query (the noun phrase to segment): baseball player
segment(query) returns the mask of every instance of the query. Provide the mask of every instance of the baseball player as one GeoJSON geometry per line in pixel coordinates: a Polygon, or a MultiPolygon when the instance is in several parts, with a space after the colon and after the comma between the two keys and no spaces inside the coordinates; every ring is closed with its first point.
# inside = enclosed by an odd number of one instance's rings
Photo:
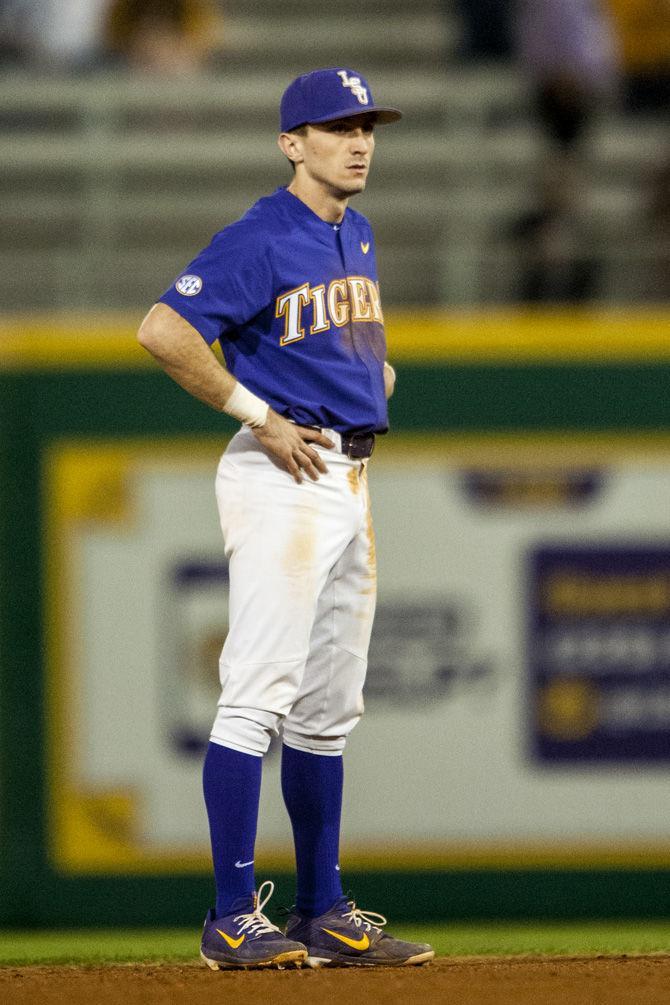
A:
{"type": "Polygon", "coordinates": [[[373,236],[368,220],[347,206],[350,197],[364,190],[373,153],[375,125],[399,120],[400,111],[375,104],[367,80],[348,68],[329,68],[305,74],[290,83],[281,100],[279,146],[294,168],[292,183],[259,200],[241,219],[217,234],[146,316],[137,337],[167,373],[192,395],[243,423],[221,458],[216,477],[216,494],[230,572],[230,627],[220,660],[221,695],[204,764],[204,793],[209,821],[217,896],[205,922],[200,955],[211,968],[300,965],[399,965],[423,963],[434,956],[431,946],[405,943],[382,932],[383,916],[362,911],[342,893],[338,856],[345,740],[363,713],[362,693],[376,594],[375,546],[365,473],[377,434],[387,431],[387,405],[396,375],[387,363],[373,236]],[[297,869],[297,901],[284,935],[262,912],[274,888],[268,880],[256,891],[253,865],[263,753],[282,730],[282,791],[293,828],[297,869]],[[219,340],[226,363],[222,367],[209,347],[219,340]]]}

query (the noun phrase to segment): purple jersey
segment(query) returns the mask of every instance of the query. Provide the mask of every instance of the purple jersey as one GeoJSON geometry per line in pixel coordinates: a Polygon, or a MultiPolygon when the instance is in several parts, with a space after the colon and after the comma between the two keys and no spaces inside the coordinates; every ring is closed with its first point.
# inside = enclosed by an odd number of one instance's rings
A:
{"type": "Polygon", "coordinates": [[[281,415],[300,424],[331,428],[341,432],[386,432],[388,424],[383,372],[386,349],[372,231],[366,218],[348,207],[340,225],[327,223],[284,187],[259,200],[241,219],[218,233],[161,299],[200,332],[209,345],[219,338],[227,367],[244,386],[268,402],[281,415]]]}

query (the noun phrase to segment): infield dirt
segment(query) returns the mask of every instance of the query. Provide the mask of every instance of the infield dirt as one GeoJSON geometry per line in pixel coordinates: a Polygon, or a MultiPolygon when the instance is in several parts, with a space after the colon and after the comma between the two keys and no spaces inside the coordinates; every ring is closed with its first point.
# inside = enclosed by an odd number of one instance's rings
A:
{"type": "Polygon", "coordinates": [[[667,1005],[670,1000],[670,955],[582,958],[553,957],[475,958],[441,958],[426,967],[368,971],[360,970],[210,972],[197,965],[128,965],[91,967],[57,966],[8,967],[0,969],[0,1001],[9,1005],[65,1003],[69,1005],[117,1005],[200,1005],[211,1000],[233,1005],[326,1005],[331,1002],[355,1001],[370,1005],[407,1005],[441,1003],[457,1005],[667,1005]]]}

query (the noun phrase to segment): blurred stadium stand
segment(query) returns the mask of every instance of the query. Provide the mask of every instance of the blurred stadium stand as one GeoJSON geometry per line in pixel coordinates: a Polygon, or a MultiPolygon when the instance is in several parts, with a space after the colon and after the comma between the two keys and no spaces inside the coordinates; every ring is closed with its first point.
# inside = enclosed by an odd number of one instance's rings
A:
{"type": "MultiPolygon", "coordinates": [[[[318,65],[351,65],[368,75],[378,96],[406,111],[404,122],[380,135],[373,185],[354,205],[371,216],[376,229],[386,303],[436,304],[507,303],[518,297],[518,250],[511,234],[513,222],[533,207],[538,164],[544,155],[542,138],[531,119],[527,87],[516,70],[502,66],[458,66],[448,57],[456,51],[457,29],[436,0],[417,0],[410,9],[398,0],[382,0],[369,15],[359,2],[342,0],[332,17],[306,0],[287,0],[279,4],[226,2],[225,47],[205,77],[168,79],[98,72],[77,77],[5,71],[0,79],[0,131],[4,138],[4,169],[0,182],[0,258],[4,310],[135,307],[149,304],[214,232],[241,214],[258,196],[289,180],[287,168],[273,144],[279,96],[291,76],[318,65]]],[[[669,156],[667,123],[653,117],[631,119],[610,110],[602,115],[587,146],[590,183],[582,194],[582,209],[592,247],[584,250],[599,263],[596,303],[636,302],[663,297],[647,280],[669,234],[649,227],[645,215],[652,180],[669,156]]]]}

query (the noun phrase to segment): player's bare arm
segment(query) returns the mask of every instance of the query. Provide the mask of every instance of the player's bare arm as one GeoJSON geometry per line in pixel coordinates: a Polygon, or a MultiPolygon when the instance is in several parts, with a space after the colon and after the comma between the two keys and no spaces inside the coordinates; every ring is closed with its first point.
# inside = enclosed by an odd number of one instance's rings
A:
{"type": "MultiPolygon", "coordinates": [[[[198,332],[183,318],[166,304],[158,303],[150,311],[140,326],[137,339],[172,379],[192,395],[219,412],[226,411],[226,406],[239,383],[221,364],[198,332]]],[[[298,483],[303,481],[302,471],[316,481],[321,473],[327,473],[327,467],[318,453],[309,443],[315,443],[325,447],[332,447],[331,441],[318,430],[302,427],[289,422],[268,407],[265,423],[252,430],[260,443],[282,462],[298,483]]]]}
{"type": "Polygon", "coordinates": [[[166,304],[158,303],[153,306],[141,324],[138,334],[138,341],[154,358],[166,373],[185,390],[217,411],[223,411],[226,402],[234,391],[237,381],[219,362],[200,334],[189,323],[166,304]]]}

